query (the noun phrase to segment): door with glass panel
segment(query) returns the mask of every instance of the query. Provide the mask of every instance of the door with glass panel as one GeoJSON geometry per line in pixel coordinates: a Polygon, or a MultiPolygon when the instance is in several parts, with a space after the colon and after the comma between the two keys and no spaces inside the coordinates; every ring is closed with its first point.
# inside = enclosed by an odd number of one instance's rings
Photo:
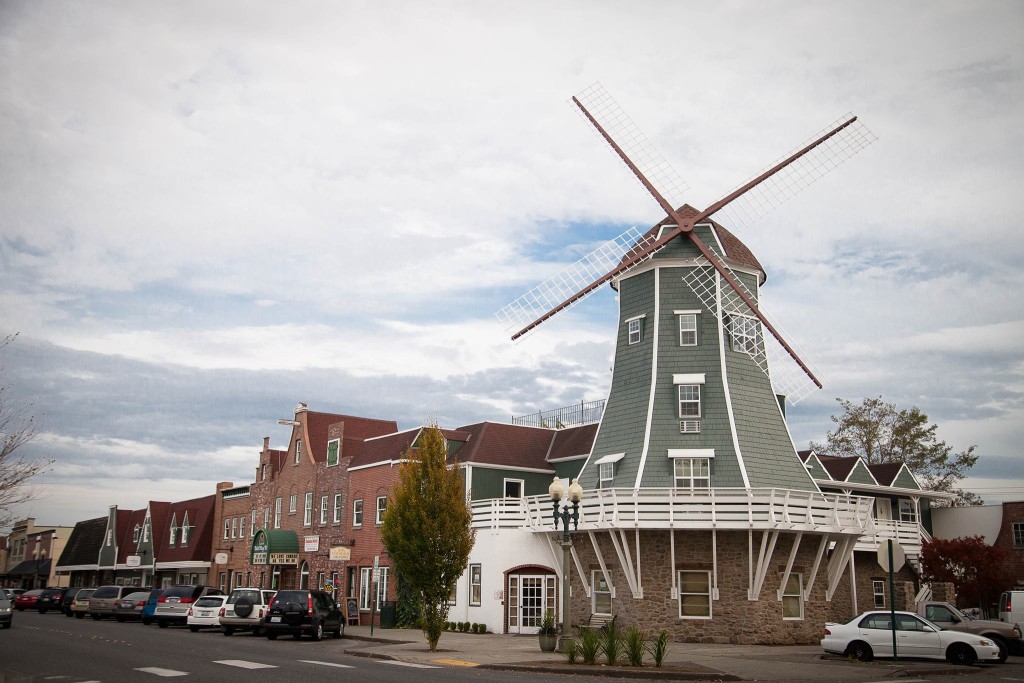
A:
{"type": "Polygon", "coordinates": [[[556,594],[555,576],[551,575],[509,575],[508,580],[508,632],[528,634],[538,632],[545,613],[550,611],[557,621],[555,606],[556,594]]]}

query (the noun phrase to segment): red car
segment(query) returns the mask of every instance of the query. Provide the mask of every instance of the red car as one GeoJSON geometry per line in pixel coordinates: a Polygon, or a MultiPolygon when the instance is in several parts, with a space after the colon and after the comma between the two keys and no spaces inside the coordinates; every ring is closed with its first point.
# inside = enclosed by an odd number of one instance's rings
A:
{"type": "Polygon", "coordinates": [[[43,589],[33,589],[19,595],[14,600],[14,606],[17,611],[23,611],[27,609],[35,609],[37,605],[37,598],[43,593],[43,589]]]}

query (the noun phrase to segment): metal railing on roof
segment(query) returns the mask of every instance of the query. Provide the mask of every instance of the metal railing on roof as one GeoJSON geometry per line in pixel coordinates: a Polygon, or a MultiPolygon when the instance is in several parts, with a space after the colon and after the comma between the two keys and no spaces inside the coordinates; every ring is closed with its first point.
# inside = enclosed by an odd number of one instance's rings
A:
{"type": "Polygon", "coordinates": [[[598,422],[602,417],[605,405],[605,399],[596,401],[584,402],[546,411],[540,411],[526,415],[512,417],[512,424],[519,426],[528,426],[559,429],[598,422]]]}

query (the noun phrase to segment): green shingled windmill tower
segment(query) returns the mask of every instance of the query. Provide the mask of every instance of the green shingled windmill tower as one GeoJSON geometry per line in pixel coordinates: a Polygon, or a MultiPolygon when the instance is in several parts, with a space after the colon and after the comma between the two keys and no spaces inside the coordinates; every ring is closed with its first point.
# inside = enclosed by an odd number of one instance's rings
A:
{"type": "Polygon", "coordinates": [[[593,450],[579,477],[584,488],[775,488],[817,490],[798,458],[785,422],[784,410],[822,383],[759,304],[759,291],[767,275],[755,256],[725,225],[735,226],[753,221],[876,139],[855,117],[845,117],[783,160],[702,211],[683,203],[685,184],[599,84],[573,98],[573,103],[656,200],[665,217],[649,231],[630,230],[502,309],[498,314],[518,338],[609,283],[619,293],[619,319],[612,384],[593,450]]]}

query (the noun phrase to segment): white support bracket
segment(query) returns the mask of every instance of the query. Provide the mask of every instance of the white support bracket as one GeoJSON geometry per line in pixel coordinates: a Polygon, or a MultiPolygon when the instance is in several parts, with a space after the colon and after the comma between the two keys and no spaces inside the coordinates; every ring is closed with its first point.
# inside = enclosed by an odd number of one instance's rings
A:
{"type": "Polygon", "coordinates": [[[609,530],[609,536],[617,555],[634,600],[643,598],[633,564],[624,530],[619,530],[620,537],[616,538],[616,530],[609,530]]]}
{"type": "Polygon", "coordinates": [[[852,557],[857,539],[856,537],[846,536],[836,543],[834,552],[828,563],[828,584],[826,592],[826,601],[830,601],[838,587],[846,567],[852,557]]]}
{"type": "Polygon", "coordinates": [[[787,564],[782,577],[781,583],[777,592],[777,601],[782,601],[786,586],[802,539],[803,533],[802,531],[796,534],[788,557],[787,564]]]}
{"type": "Polygon", "coordinates": [[[808,578],[804,592],[804,598],[805,602],[809,600],[821,563],[822,559],[829,544],[829,538],[828,534],[823,534],[820,541],[815,560],[808,578]]]}
{"type": "Polygon", "coordinates": [[[590,538],[594,551],[599,563],[605,583],[608,587],[611,593],[613,600],[616,596],[616,591],[602,553],[598,545],[596,538],[596,534],[593,532],[588,532],[588,537],[590,538]]]}
{"type": "Polygon", "coordinates": [[[590,581],[584,572],[575,545],[570,548],[571,555],[585,592],[587,598],[590,599],[592,597],[590,581]]]}
{"type": "Polygon", "coordinates": [[[751,549],[750,557],[748,559],[753,570],[752,577],[752,582],[748,589],[748,600],[756,602],[759,598],[759,594],[764,582],[774,549],[779,535],[778,531],[762,531],[762,537],[759,555],[755,567],[751,549]]]}

